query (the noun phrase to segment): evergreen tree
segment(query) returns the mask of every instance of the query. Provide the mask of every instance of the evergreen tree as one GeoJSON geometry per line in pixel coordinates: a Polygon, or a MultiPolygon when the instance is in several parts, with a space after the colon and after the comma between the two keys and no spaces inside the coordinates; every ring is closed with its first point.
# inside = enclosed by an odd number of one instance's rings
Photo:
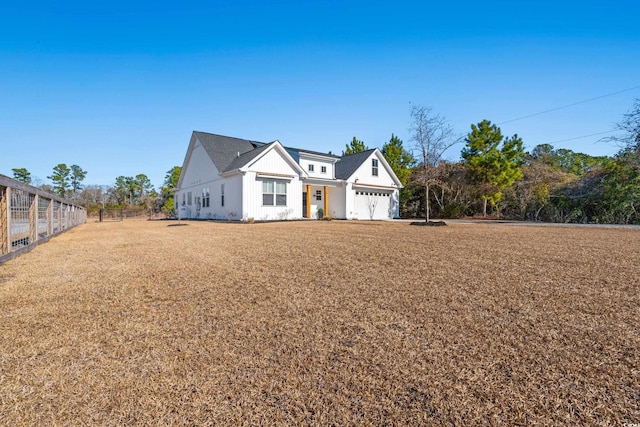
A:
{"type": "Polygon", "coordinates": [[[523,143],[517,134],[510,138],[503,138],[500,129],[488,120],[484,120],[477,125],[471,124],[472,131],[467,135],[466,144],[462,151],[462,156],[470,169],[471,174],[475,181],[482,184],[483,216],[486,216],[488,201],[494,208],[501,199],[503,190],[522,177],[521,167],[524,159],[523,143]]]}
{"type": "Polygon", "coordinates": [[[15,180],[28,184],[32,184],[32,180],[30,172],[25,168],[14,168],[12,169],[13,173],[13,176],[15,180]]]}
{"type": "Polygon", "coordinates": [[[175,211],[174,199],[172,190],[177,187],[182,167],[178,166],[175,166],[166,173],[163,185],[161,189],[161,209],[165,212],[169,214],[175,211]]]}
{"type": "Polygon", "coordinates": [[[368,150],[368,147],[365,146],[364,142],[359,140],[354,136],[352,140],[349,145],[348,143],[346,146],[346,150],[343,152],[343,156],[357,153],[362,152],[368,150]]]}
{"type": "Polygon", "coordinates": [[[381,152],[404,187],[407,183],[412,170],[412,167],[415,161],[411,153],[405,150],[403,146],[403,141],[393,134],[392,135],[390,141],[382,146],[381,152]]]}
{"type": "Polygon", "coordinates": [[[399,192],[400,211],[402,213],[406,212],[406,205],[411,196],[411,190],[407,189],[407,184],[411,175],[415,161],[411,153],[405,150],[403,146],[403,141],[393,134],[392,135],[390,141],[382,146],[381,152],[400,181],[403,186],[399,192]]]}
{"type": "Polygon", "coordinates": [[[77,165],[71,165],[70,170],[70,175],[69,179],[70,179],[71,190],[73,194],[77,194],[82,188],[82,181],[86,178],[87,171],[82,170],[82,168],[77,165]]]}
{"type": "Polygon", "coordinates": [[[55,193],[62,197],[66,197],[68,194],[70,184],[70,180],[71,170],[66,164],[59,164],[53,168],[53,175],[46,177],[51,180],[53,184],[53,189],[55,193]]]}

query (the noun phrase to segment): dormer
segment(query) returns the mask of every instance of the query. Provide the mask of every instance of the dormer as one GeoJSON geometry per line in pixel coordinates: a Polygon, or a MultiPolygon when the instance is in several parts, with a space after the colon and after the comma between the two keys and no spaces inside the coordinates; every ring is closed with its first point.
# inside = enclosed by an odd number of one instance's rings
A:
{"type": "Polygon", "coordinates": [[[301,167],[307,174],[309,178],[322,179],[326,179],[331,180],[335,179],[335,165],[340,159],[340,157],[329,154],[325,154],[299,150],[299,163],[301,167]]]}

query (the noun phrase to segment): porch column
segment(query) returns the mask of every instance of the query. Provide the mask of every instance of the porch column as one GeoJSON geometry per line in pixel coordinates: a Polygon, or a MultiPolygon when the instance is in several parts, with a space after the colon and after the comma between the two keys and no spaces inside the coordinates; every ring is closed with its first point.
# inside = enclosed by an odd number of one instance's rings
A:
{"type": "Polygon", "coordinates": [[[324,186],[324,217],[328,217],[330,216],[328,210],[328,186],[324,186]]]}
{"type": "Polygon", "coordinates": [[[310,185],[306,185],[306,191],[307,195],[306,200],[306,218],[311,218],[311,187],[310,185]]]}

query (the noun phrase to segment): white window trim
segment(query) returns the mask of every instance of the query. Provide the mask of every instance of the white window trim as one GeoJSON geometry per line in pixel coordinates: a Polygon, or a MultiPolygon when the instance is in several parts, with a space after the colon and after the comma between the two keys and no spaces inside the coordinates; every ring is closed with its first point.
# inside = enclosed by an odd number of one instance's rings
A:
{"type": "Polygon", "coordinates": [[[267,179],[262,181],[262,207],[271,207],[288,206],[287,195],[288,192],[287,187],[287,182],[283,180],[267,179]],[[265,183],[271,183],[273,187],[273,191],[271,192],[265,193],[265,183]],[[265,204],[265,195],[272,196],[272,204],[265,204]],[[278,192],[279,184],[284,187],[284,192],[278,192]],[[284,203],[279,203],[279,196],[284,196],[284,203]]]}

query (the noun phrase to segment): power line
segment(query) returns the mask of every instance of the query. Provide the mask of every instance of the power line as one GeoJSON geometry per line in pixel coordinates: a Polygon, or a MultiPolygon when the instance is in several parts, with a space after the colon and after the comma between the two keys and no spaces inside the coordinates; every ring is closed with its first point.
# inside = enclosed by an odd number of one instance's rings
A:
{"type": "Polygon", "coordinates": [[[558,143],[570,141],[585,138],[595,136],[602,135],[618,131],[615,129],[607,131],[601,132],[586,135],[575,137],[565,139],[549,142],[550,145],[558,143]]]}
{"type": "Polygon", "coordinates": [[[505,121],[497,124],[502,125],[508,123],[529,118],[563,109],[571,107],[577,105],[590,102],[607,97],[630,91],[640,88],[640,85],[625,89],[611,93],[580,101],[562,106],[531,114],[515,118],[505,121]]]}

